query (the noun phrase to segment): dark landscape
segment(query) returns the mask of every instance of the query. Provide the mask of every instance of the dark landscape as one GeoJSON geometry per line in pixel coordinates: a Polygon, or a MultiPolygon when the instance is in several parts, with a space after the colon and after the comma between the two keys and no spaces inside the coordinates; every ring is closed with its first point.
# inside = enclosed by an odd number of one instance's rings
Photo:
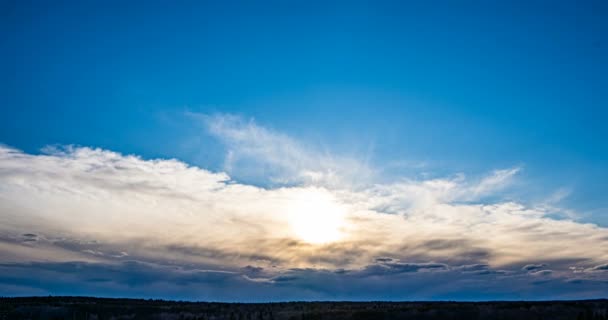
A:
{"type": "Polygon", "coordinates": [[[271,303],[219,303],[132,299],[93,298],[87,297],[24,297],[22,298],[0,298],[0,319],[173,319],[177,320],[188,319],[272,320],[291,319],[424,319],[432,320],[465,319],[532,319],[536,320],[549,319],[599,320],[608,319],[608,300],[550,301],[529,302],[525,301],[465,302],[293,302],[271,303]]]}

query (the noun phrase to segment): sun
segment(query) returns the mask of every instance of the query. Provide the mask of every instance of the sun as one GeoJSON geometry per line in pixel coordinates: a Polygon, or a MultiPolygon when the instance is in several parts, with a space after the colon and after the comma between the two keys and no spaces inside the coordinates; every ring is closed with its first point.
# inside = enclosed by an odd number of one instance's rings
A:
{"type": "Polygon", "coordinates": [[[289,223],[295,236],[305,242],[313,244],[325,244],[337,241],[343,237],[342,230],[344,226],[344,209],[334,198],[330,193],[322,189],[308,189],[302,191],[290,202],[288,207],[289,223]]]}

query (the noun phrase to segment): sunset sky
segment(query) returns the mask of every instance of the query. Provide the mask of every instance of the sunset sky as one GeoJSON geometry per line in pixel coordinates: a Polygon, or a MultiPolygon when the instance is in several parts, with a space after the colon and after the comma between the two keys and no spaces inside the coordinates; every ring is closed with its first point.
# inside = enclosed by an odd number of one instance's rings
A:
{"type": "Polygon", "coordinates": [[[75,295],[226,301],[345,300],[492,300],[608,298],[608,1],[504,1],[0,1],[0,296],[75,295]]]}

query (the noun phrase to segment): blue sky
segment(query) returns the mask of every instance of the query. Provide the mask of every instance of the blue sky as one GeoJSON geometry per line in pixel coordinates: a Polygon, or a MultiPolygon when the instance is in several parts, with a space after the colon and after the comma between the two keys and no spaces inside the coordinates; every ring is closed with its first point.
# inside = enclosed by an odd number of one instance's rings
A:
{"type": "MultiPolygon", "coordinates": [[[[35,188],[69,182],[43,179],[11,162],[14,157],[31,159],[23,162],[44,173],[51,167],[37,167],[41,162],[68,159],[107,164],[105,160],[137,155],[147,168],[149,159],[174,159],[198,169],[231,177],[225,188],[235,185],[271,191],[314,188],[312,199],[325,199],[325,191],[332,193],[331,204],[314,210],[328,210],[334,201],[364,207],[357,199],[361,194],[378,196],[379,201],[365,208],[387,214],[407,214],[415,205],[396,204],[382,197],[397,190],[438,199],[433,205],[505,206],[517,211],[540,210],[545,220],[595,224],[598,240],[608,227],[608,130],[605,123],[608,118],[608,4],[604,1],[405,1],[209,2],[121,1],[51,2],[4,1],[0,2],[0,141],[7,150],[4,179],[16,187],[3,189],[4,219],[15,223],[2,236],[20,243],[23,234],[35,233],[37,242],[61,249],[67,233],[56,234],[46,225],[30,232],[5,211],[24,207],[18,198],[8,197],[23,187],[15,175],[16,171],[35,188]]],[[[546,258],[565,270],[590,270],[607,262],[600,258],[608,255],[596,241],[594,257],[575,257],[581,265],[566,265],[570,256],[546,258]]],[[[391,257],[397,263],[444,263],[451,272],[465,261],[407,256],[391,257]]],[[[470,261],[493,268],[541,262],[517,260],[503,252],[502,258],[470,261]]],[[[479,292],[456,292],[419,294],[422,298],[479,297],[479,292]]],[[[371,266],[356,262],[322,266],[329,269],[341,267],[363,273],[371,266]]],[[[89,239],[95,233],[70,235],[84,250],[99,252],[82,243],[107,240],[89,239]]],[[[6,247],[3,262],[28,263],[37,259],[12,255],[6,247]]],[[[288,259],[281,272],[310,265],[288,259]]],[[[145,250],[139,247],[128,254],[141,264],[145,250]]],[[[213,261],[234,271],[237,261],[213,261]]],[[[90,182],[96,194],[110,187],[90,182]]],[[[270,283],[279,276],[271,273],[259,277],[270,283]]],[[[109,251],[128,252],[112,241],[109,251]]],[[[78,164],[65,177],[80,176],[78,164]]],[[[309,297],[292,288],[292,298],[309,297]]],[[[56,196],[51,202],[72,199],[69,195],[56,196]]],[[[67,254],[61,265],[79,258],[67,254]]],[[[516,297],[496,290],[497,298],[516,297]]],[[[2,282],[19,283],[17,275],[2,282]]],[[[500,282],[489,282],[491,288],[500,288],[500,282]]],[[[119,242],[133,249],[132,240],[119,242]]],[[[334,292],[322,297],[345,297],[334,292]]],[[[11,294],[13,286],[0,289],[11,294]]],[[[49,213],[50,220],[64,221],[49,213]]]]}
{"type": "Polygon", "coordinates": [[[182,120],[169,121],[185,111],[238,113],[283,132],[339,151],[362,153],[378,162],[400,159],[428,163],[434,171],[475,173],[498,167],[524,164],[527,176],[540,193],[563,187],[573,189],[567,204],[597,214],[599,223],[607,224],[605,193],[608,181],[606,131],[607,80],[606,9],[605,2],[442,2],[425,5],[399,2],[266,3],[262,4],[191,2],[176,7],[162,2],[121,4],[93,2],[32,3],[3,1],[1,78],[2,86],[0,142],[32,152],[48,144],[75,144],[100,147],[150,157],[177,157],[187,162],[207,166],[218,165],[216,157],[200,154],[205,145],[184,147],[174,142],[198,134],[194,125],[182,120]]]}

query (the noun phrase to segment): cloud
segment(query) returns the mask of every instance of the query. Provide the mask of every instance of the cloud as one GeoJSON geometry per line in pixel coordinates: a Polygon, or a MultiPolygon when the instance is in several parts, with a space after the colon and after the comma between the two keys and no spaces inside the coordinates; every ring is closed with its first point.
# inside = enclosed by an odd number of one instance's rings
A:
{"type": "Polygon", "coordinates": [[[376,264],[370,265],[364,268],[361,273],[367,276],[377,275],[394,274],[402,273],[421,272],[429,272],[444,271],[448,270],[448,265],[441,263],[428,262],[424,263],[415,263],[401,262],[397,260],[392,260],[388,261],[376,259],[376,264]]]}
{"type": "Polygon", "coordinates": [[[469,199],[476,199],[482,196],[487,195],[504,188],[510,184],[514,176],[521,171],[521,167],[515,167],[508,169],[496,170],[489,175],[480,180],[477,184],[473,185],[464,192],[466,194],[463,196],[469,199]]]}
{"type": "Polygon", "coordinates": [[[548,270],[544,269],[546,270],[538,270],[530,272],[531,275],[536,276],[548,276],[552,274],[553,272],[552,270],[548,270]]]}
{"type": "Polygon", "coordinates": [[[485,264],[473,264],[469,265],[463,265],[457,268],[463,272],[473,272],[484,271],[489,269],[489,265],[485,264]]]}
{"type": "Polygon", "coordinates": [[[529,264],[522,267],[522,270],[527,271],[533,271],[541,269],[547,266],[544,264],[529,264]]]}
{"type": "Polygon", "coordinates": [[[507,274],[488,269],[485,274],[464,272],[464,266],[452,266],[429,263],[402,263],[408,266],[404,272],[369,273],[370,266],[358,270],[334,271],[323,269],[297,268],[283,271],[279,274],[269,275],[263,270],[254,270],[255,275],[250,274],[251,270],[246,268],[229,272],[225,271],[130,260],[116,263],[97,263],[72,261],[58,262],[0,263],[0,295],[14,293],[17,287],[25,294],[35,292],[39,294],[72,295],[96,293],[103,296],[118,297],[157,297],[192,300],[231,301],[273,301],[342,299],[355,300],[387,299],[402,300],[422,299],[427,300],[440,300],[456,296],[461,300],[503,299],[516,293],[517,299],[570,298],[594,298],[605,288],[606,281],[595,279],[568,279],[550,273],[528,276],[515,273],[507,274]]]}
{"type": "Polygon", "coordinates": [[[604,263],[606,264],[602,264],[594,266],[590,268],[585,269],[585,272],[597,272],[608,271],[608,263],[604,263]]]}
{"type": "Polygon", "coordinates": [[[326,151],[322,152],[310,145],[305,145],[286,135],[258,125],[254,120],[228,114],[219,114],[211,115],[188,113],[191,117],[202,121],[208,132],[226,145],[227,151],[224,166],[224,170],[232,175],[260,183],[269,183],[275,185],[309,184],[329,186],[337,186],[347,184],[351,186],[368,180],[375,174],[373,169],[354,158],[339,156],[326,151]]]}
{"type": "MultiPolygon", "coordinates": [[[[111,290],[103,280],[88,282],[84,288],[104,287],[109,294],[127,286],[134,295],[145,292],[147,278],[137,277],[132,270],[140,269],[175,285],[175,298],[191,283],[219,281],[222,285],[245,286],[253,291],[264,285],[269,295],[290,292],[284,297],[354,297],[347,292],[370,287],[369,298],[381,298],[384,292],[398,284],[415,286],[420,297],[438,297],[458,289],[438,281],[456,281],[465,291],[467,281],[484,281],[483,285],[498,293],[504,277],[513,277],[524,287],[533,276],[528,273],[543,271],[557,293],[575,284],[567,279],[590,280],[590,289],[608,277],[602,268],[608,259],[608,229],[568,219],[553,219],[546,206],[501,199],[501,191],[510,186],[520,167],[497,170],[479,179],[457,174],[443,178],[421,179],[396,177],[385,184],[369,177],[376,171],[352,159],[320,154],[292,138],[262,127],[254,122],[228,116],[204,117],[211,131],[228,145],[231,156],[226,161],[227,172],[213,172],[173,159],[148,159],[95,148],[68,146],[47,148],[40,154],[30,154],[4,146],[0,147],[0,260],[8,273],[3,279],[20,288],[29,287],[34,292],[60,286],[49,279],[36,286],[41,277],[55,277],[48,268],[95,270],[99,266],[108,276],[90,274],[91,279],[116,279],[111,290]],[[262,167],[261,178],[268,173],[275,181],[262,187],[231,176],[243,166],[262,167]],[[309,235],[330,218],[336,229],[337,238],[328,242],[311,242],[309,235]],[[175,269],[177,273],[168,278],[157,275],[158,268],[164,272],[175,269]],[[302,212],[301,203],[316,203],[306,207],[315,212],[302,212]],[[538,261],[552,263],[550,273],[538,261]],[[199,270],[227,273],[212,276],[199,270]],[[351,287],[341,287],[346,280],[355,282],[351,287]],[[385,279],[377,283],[367,283],[374,277],[385,279]]],[[[88,280],[63,274],[56,280],[70,283],[88,280]]],[[[217,284],[218,297],[237,297],[217,284]]]]}

